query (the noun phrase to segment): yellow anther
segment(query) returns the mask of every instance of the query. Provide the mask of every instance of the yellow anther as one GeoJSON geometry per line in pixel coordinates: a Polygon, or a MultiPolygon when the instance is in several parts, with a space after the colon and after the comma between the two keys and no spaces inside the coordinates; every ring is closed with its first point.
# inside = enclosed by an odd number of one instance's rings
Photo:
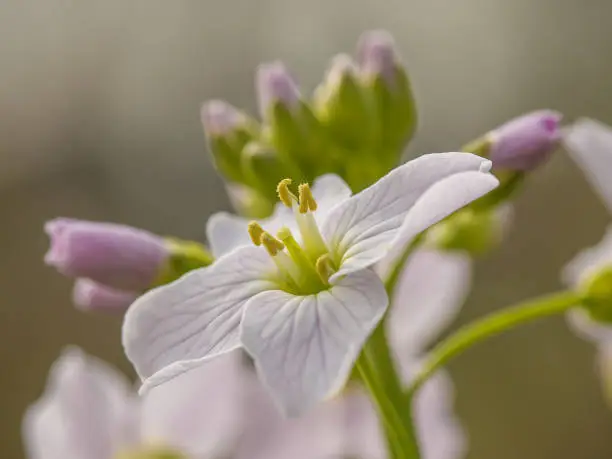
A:
{"type": "Polygon", "coordinates": [[[299,193],[299,209],[300,213],[307,213],[309,210],[314,212],[317,208],[317,204],[307,183],[299,185],[298,189],[299,193]]]}
{"type": "Polygon", "coordinates": [[[256,246],[260,246],[262,243],[262,237],[264,233],[263,229],[257,221],[253,221],[248,224],[248,232],[250,237],[252,241],[256,246]]]}
{"type": "Polygon", "coordinates": [[[269,233],[264,231],[261,236],[261,243],[266,249],[271,256],[275,256],[286,247],[281,241],[277,239],[269,233]]]}
{"type": "Polygon", "coordinates": [[[321,279],[325,284],[329,284],[329,279],[337,270],[334,263],[331,258],[329,254],[324,254],[318,258],[315,265],[317,273],[321,279]]]}
{"type": "Polygon", "coordinates": [[[280,201],[288,207],[291,208],[294,200],[295,202],[297,199],[294,194],[290,191],[289,187],[292,183],[292,179],[287,178],[280,181],[277,187],[277,193],[279,197],[280,201]]]}

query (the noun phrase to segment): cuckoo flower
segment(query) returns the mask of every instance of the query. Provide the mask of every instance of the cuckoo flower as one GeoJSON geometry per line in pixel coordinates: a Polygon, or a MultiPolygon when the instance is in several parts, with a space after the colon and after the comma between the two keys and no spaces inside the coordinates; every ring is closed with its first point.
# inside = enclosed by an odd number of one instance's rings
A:
{"type": "Polygon", "coordinates": [[[81,459],[130,459],[144,457],[185,458],[222,457],[233,447],[240,430],[242,411],[242,368],[240,355],[227,355],[175,380],[165,387],[154,390],[143,399],[139,399],[124,376],[103,362],[87,356],[75,347],[65,351],[52,367],[43,396],[27,410],[23,423],[23,434],[28,459],[76,458],[81,459]]]}
{"type": "Polygon", "coordinates": [[[489,172],[490,162],[474,155],[462,153],[428,154],[398,167],[369,188],[336,204],[322,217],[316,218],[318,204],[307,184],[300,185],[297,196],[290,191],[288,181],[282,181],[278,188],[280,200],[292,211],[297,232],[288,225],[279,229],[276,238],[259,223],[250,223],[247,230],[255,246],[242,246],[228,252],[208,268],[193,271],[172,284],[150,291],[135,302],[124,319],[123,340],[126,353],[144,382],[145,390],[200,365],[210,357],[243,346],[254,359],[259,375],[285,413],[296,416],[334,393],[344,385],[363,343],[385,312],[388,300],[382,281],[370,268],[387,255],[390,249],[399,250],[423,230],[497,186],[497,181],[489,172]]]}

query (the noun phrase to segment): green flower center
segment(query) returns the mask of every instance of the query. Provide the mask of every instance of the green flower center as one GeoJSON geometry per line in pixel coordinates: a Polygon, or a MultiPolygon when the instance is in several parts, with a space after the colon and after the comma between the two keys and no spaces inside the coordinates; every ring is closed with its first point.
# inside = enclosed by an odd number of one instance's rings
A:
{"type": "Polygon", "coordinates": [[[298,197],[288,189],[291,183],[291,179],[284,179],[279,183],[277,190],[281,202],[293,210],[294,215],[302,240],[301,245],[297,241],[288,227],[281,228],[275,236],[266,231],[256,222],[251,222],[248,227],[249,234],[254,244],[265,248],[277,267],[277,280],[281,289],[294,294],[305,295],[318,293],[330,287],[329,277],[338,270],[333,261],[328,248],[320,232],[313,214],[317,209],[317,204],[312,194],[308,184],[301,184],[298,188],[298,197]]]}

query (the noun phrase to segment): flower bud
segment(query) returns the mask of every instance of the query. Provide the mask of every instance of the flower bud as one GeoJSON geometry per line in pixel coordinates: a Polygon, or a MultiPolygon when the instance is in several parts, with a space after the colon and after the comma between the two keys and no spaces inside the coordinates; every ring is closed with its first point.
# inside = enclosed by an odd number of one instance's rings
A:
{"type": "Polygon", "coordinates": [[[296,85],[283,64],[279,62],[275,62],[267,64],[261,64],[257,70],[256,83],[260,112],[266,124],[267,139],[281,157],[298,165],[309,180],[326,171],[329,158],[329,144],[324,130],[308,105],[303,102],[296,85]]]}
{"type": "Polygon", "coordinates": [[[403,149],[412,137],[415,131],[417,123],[416,107],[407,73],[400,61],[395,43],[392,37],[388,32],[380,30],[365,32],[359,39],[357,53],[362,84],[370,99],[374,101],[377,118],[376,126],[379,131],[377,142],[384,158],[388,161],[387,169],[394,167],[399,160],[403,149]]]}
{"type": "Polygon", "coordinates": [[[77,308],[86,311],[115,312],[125,312],[128,308],[136,299],[139,295],[137,293],[120,290],[105,286],[89,279],[81,278],[76,280],[73,289],[73,301],[77,308]]]}
{"type": "Polygon", "coordinates": [[[348,149],[352,159],[357,153],[372,152],[374,143],[376,110],[367,101],[363,90],[358,81],[358,69],[349,55],[341,54],[333,58],[330,67],[324,80],[315,91],[313,104],[315,113],[320,121],[331,133],[335,141],[348,149]]]}
{"type": "Polygon", "coordinates": [[[240,167],[240,155],[245,144],[255,138],[257,130],[256,122],[240,111],[226,102],[219,100],[213,100],[203,104],[201,111],[201,118],[212,156],[216,167],[229,181],[242,182],[243,178],[240,167]]]}
{"type": "Polygon", "coordinates": [[[495,209],[477,209],[467,208],[463,209],[431,228],[427,233],[426,245],[441,250],[457,250],[466,251],[471,254],[478,255],[486,252],[501,243],[512,218],[512,208],[508,205],[495,209]]]}
{"type": "Polygon", "coordinates": [[[256,89],[259,109],[262,117],[265,119],[274,105],[279,104],[289,111],[295,111],[299,109],[301,98],[298,87],[295,81],[291,76],[283,63],[279,61],[263,64],[258,67],[256,75],[256,89]]]}
{"type": "Polygon", "coordinates": [[[243,185],[230,183],[225,186],[232,205],[238,213],[246,217],[259,219],[267,217],[272,214],[274,207],[274,202],[264,196],[258,191],[253,188],[243,185]]]}
{"type": "Polygon", "coordinates": [[[487,134],[486,139],[488,146],[488,157],[492,160],[494,170],[525,171],[530,171],[543,164],[557,148],[561,139],[560,123],[562,116],[559,112],[548,110],[540,110],[516,118],[509,121],[487,134]]]}
{"type": "Polygon", "coordinates": [[[162,238],[147,231],[122,225],[60,218],[45,223],[45,231],[51,239],[51,246],[45,257],[45,262],[57,268],[62,274],[72,277],[88,278],[110,287],[133,291],[142,291],[152,286],[167,262],[169,254],[168,249],[162,238]]]}

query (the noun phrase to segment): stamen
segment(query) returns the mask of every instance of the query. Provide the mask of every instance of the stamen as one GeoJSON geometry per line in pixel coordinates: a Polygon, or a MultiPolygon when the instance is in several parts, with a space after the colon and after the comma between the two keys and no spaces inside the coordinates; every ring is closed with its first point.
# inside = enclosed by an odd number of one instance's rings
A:
{"type": "Polygon", "coordinates": [[[329,279],[337,270],[334,263],[329,254],[325,254],[317,259],[316,264],[316,269],[317,273],[324,284],[329,285],[329,279]]]}
{"type": "Polygon", "coordinates": [[[277,193],[281,202],[287,206],[287,207],[292,208],[294,202],[297,202],[297,197],[290,191],[289,187],[293,181],[288,178],[281,180],[277,186],[277,193]]]}
{"type": "Polygon", "coordinates": [[[309,211],[309,210],[313,212],[317,210],[317,205],[316,201],[313,196],[309,186],[307,183],[299,185],[298,189],[299,195],[299,209],[300,213],[305,213],[309,211]]]}
{"type": "Polygon", "coordinates": [[[297,207],[294,209],[294,213],[302,238],[304,246],[310,257],[313,261],[323,254],[328,252],[327,246],[320,232],[312,212],[300,213],[297,207]]]}
{"type": "Polygon", "coordinates": [[[281,241],[277,239],[269,233],[264,231],[260,238],[261,243],[272,257],[274,257],[286,247],[281,241]]]}
{"type": "Polygon", "coordinates": [[[316,290],[322,287],[319,276],[315,268],[314,264],[303,249],[297,242],[290,231],[287,227],[282,227],[277,234],[277,235],[283,242],[291,258],[299,269],[301,275],[297,280],[304,289],[311,290],[316,290]]]}
{"type": "Polygon", "coordinates": [[[248,232],[250,237],[252,241],[256,246],[260,246],[262,243],[262,237],[265,232],[259,223],[255,221],[253,221],[248,224],[248,232]]]}

